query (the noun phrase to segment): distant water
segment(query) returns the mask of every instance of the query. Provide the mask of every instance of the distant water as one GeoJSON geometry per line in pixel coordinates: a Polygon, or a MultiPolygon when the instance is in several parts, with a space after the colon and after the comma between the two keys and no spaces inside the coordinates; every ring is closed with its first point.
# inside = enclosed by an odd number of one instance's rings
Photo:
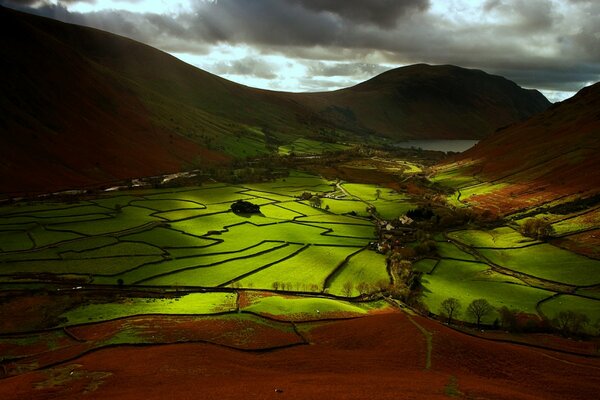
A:
{"type": "Polygon", "coordinates": [[[420,148],[424,150],[428,150],[448,152],[450,151],[455,152],[462,152],[468,149],[478,143],[478,140],[408,140],[410,141],[398,142],[394,144],[395,147],[404,148],[420,148]]]}

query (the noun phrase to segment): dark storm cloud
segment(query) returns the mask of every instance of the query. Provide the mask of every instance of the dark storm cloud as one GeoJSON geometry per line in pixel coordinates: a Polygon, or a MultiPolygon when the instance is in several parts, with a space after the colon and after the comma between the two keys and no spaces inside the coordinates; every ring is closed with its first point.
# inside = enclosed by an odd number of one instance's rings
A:
{"type": "Polygon", "coordinates": [[[399,16],[415,11],[425,11],[429,6],[429,0],[406,0],[402,1],[392,0],[373,0],[369,1],[361,0],[347,0],[343,1],[335,0],[290,0],[291,3],[299,4],[306,9],[318,12],[329,12],[337,15],[344,19],[358,23],[365,23],[387,28],[395,27],[399,16]]]}
{"type": "MultiPolygon", "coordinates": [[[[127,36],[171,52],[203,53],[214,44],[248,45],[258,53],[283,55],[294,59],[322,61],[338,60],[342,65],[308,64],[309,73],[322,77],[343,76],[362,78],[368,71],[355,67],[368,59],[395,64],[424,62],[436,64],[453,64],[481,69],[506,76],[524,86],[560,90],[577,90],[588,82],[600,80],[600,2],[581,0],[554,3],[550,0],[488,0],[471,9],[471,15],[462,15],[460,10],[447,15],[434,12],[433,1],[423,0],[220,0],[194,2],[191,11],[172,15],[147,14],[107,10],[82,14],[67,11],[66,6],[46,4],[29,10],[35,13],[90,26],[127,36]]],[[[219,68],[265,77],[275,73],[262,68],[250,68],[230,63],[219,68]]],[[[33,1],[15,1],[16,7],[25,8],[33,1]]],[[[374,67],[373,74],[381,72],[374,67]]]]}

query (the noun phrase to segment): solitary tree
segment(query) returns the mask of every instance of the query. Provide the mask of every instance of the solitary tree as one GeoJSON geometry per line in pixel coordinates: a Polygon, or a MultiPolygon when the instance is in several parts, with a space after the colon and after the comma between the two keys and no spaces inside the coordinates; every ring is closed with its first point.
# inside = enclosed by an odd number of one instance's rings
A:
{"type": "Polygon", "coordinates": [[[380,189],[376,189],[375,192],[375,198],[376,200],[380,198],[381,194],[381,190],[380,189]]]}
{"type": "Polygon", "coordinates": [[[441,304],[441,314],[447,316],[447,321],[450,325],[454,316],[460,314],[461,304],[459,300],[455,298],[446,298],[441,304]]]}
{"type": "Polygon", "coordinates": [[[477,327],[479,330],[481,320],[484,316],[488,315],[494,310],[493,308],[486,299],[476,299],[471,302],[467,308],[466,312],[476,320],[477,327]]]}

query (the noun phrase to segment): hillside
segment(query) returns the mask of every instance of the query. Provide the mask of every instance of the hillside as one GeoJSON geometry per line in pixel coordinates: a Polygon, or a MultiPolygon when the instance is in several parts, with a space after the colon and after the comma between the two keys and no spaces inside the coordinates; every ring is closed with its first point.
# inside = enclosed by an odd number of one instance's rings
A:
{"type": "Polygon", "coordinates": [[[485,208],[497,209],[501,214],[554,201],[566,202],[591,197],[600,193],[600,159],[598,155],[600,142],[600,82],[583,89],[570,99],[554,105],[544,112],[524,122],[499,130],[453,160],[438,167],[435,181],[459,188],[462,192],[461,201],[485,208]]]}
{"type": "Polygon", "coordinates": [[[65,189],[126,178],[172,172],[193,166],[205,166],[228,162],[231,158],[263,154],[303,136],[320,140],[362,140],[367,135],[401,138],[459,138],[478,137],[544,109],[549,103],[537,92],[525,90],[502,78],[456,67],[419,65],[390,71],[357,86],[329,93],[295,94],[254,89],[228,81],[184,63],[165,53],[126,38],[96,30],[21,13],[0,7],[0,66],[3,72],[1,77],[0,122],[0,185],[3,193],[31,193],[65,189]]]}
{"type": "Polygon", "coordinates": [[[418,64],[388,71],[356,86],[333,92],[308,95],[320,115],[327,116],[348,129],[358,131],[362,129],[392,138],[431,139],[471,139],[485,137],[499,127],[522,120],[546,109],[550,104],[542,94],[535,90],[526,90],[502,77],[488,74],[479,70],[472,70],[449,65],[434,66],[423,64],[418,64]]]}

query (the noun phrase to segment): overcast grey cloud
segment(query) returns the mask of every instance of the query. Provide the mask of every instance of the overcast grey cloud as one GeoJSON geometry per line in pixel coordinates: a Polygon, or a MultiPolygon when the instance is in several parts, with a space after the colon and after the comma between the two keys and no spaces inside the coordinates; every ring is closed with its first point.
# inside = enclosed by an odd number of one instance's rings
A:
{"type": "MultiPolygon", "coordinates": [[[[355,83],[395,66],[421,62],[436,64],[452,64],[481,69],[506,76],[523,86],[546,90],[571,92],[600,79],[600,2],[585,0],[483,0],[478,2],[465,0],[251,0],[189,1],[186,10],[175,14],[149,8],[147,12],[118,11],[103,6],[103,0],[97,0],[89,13],[71,10],[78,0],[65,2],[0,0],[3,4],[65,21],[87,25],[130,37],[175,54],[199,55],[215,53],[219,46],[241,47],[245,53],[223,61],[214,56],[212,64],[199,62],[202,67],[218,74],[254,77],[273,81],[271,87],[280,88],[286,73],[277,73],[277,65],[252,60],[255,56],[278,55],[303,68],[305,76],[298,77],[298,89],[325,90],[347,82],[355,83]],[[317,81],[305,84],[311,76],[320,77],[321,87],[315,87],[317,81]]],[[[121,0],[143,5],[145,0],[121,0]]]]}

